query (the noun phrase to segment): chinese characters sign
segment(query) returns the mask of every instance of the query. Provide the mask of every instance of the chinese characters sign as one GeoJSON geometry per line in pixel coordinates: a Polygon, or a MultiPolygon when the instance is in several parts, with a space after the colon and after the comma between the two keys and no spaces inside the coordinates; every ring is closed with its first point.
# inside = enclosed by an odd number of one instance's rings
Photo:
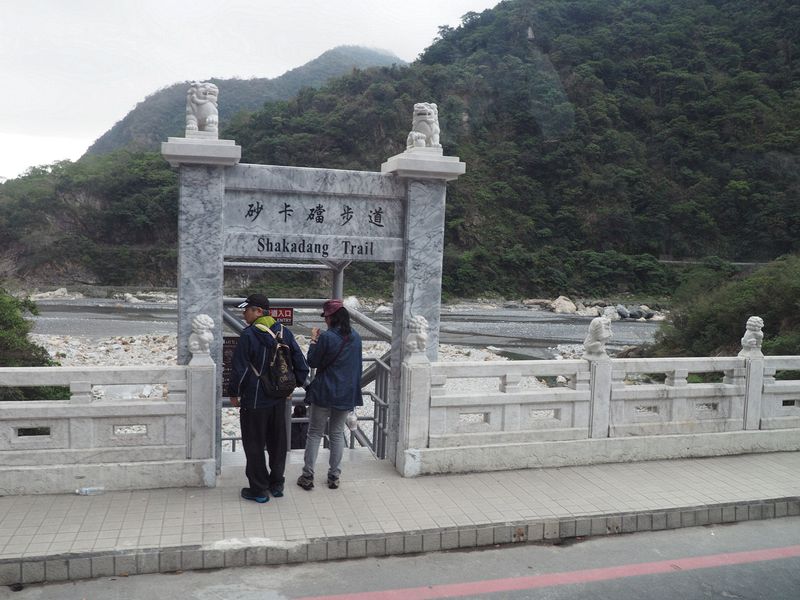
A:
{"type": "Polygon", "coordinates": [[[403,216],[403,189],[395,181],[383,175],[352,172],[332,172],[321,180],[303,181],[309,169],[244,165],[233,169],[234,175],[226,186],[224,214],[225,238],[225,255],[238,257],[394,261],[402,258],[403,216]],[[249,178],[236,179],[236,169],[241,169],[249,178]],[[284,181],[288,176],[292,178],[294,189],[284,181]],[[271,181],[280,177],[283,181],[271,181]]]}

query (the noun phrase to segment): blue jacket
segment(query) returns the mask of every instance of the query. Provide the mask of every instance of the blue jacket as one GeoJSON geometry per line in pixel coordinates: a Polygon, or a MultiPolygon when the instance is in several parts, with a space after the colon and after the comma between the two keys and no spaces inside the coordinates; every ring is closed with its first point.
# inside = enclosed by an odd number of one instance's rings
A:
{"type": "MultiPolygon", "coordinates": [[[[228,395],[240,397],[240,407],[251,409],[269,408],[283,400],[272,398],[267,398],[264,393],[263,385],[250,367],[251,362],[260,373],[266,368],[274,350],[276,343],[273,337],[266,331],[259,331],[259,324],[253,324],[242,331],[233,355],[231,374],[229,382],[228,395]]],[[[283,326],[283,341],[290,347],[293,368],[298,388],[303,385],[309,373],[309,367],[291,331],[283,326]]],[[[281,333],[281,325],[276,323],[269,328],[277,334],[281,333]]]]}
{"type": "Polygon", "coordinates": [[[314,385],[315,404],[340,410],[350,410],[356,406],[363,405],[360,382],[362,371],[362,342],[358,333],[353,329],[342,347],[344,338],[337,327],[323,332],[316,343],[309,346],[307,359],[310,367],[317,368],[314,385]]]}

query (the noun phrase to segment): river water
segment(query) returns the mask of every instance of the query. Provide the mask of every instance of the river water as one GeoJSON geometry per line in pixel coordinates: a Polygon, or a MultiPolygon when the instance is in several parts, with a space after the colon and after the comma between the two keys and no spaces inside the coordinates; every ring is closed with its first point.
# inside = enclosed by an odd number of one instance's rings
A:
{"type": "MultiPolygon", "coordinates": [[[[533,308],[511,307],[492,307],[476,303],[442,307],[440,337],[441,343],[480,347],[492,346],[508,357],[521,359],[540,358],[553,358],[557,345],[582,344],[592,317],[558,314],[533,308]]],[[[133,304],[115,300],[95,299],[65,300],[38,300],[40,314],[34,318],[33,332],[39,334],[96,337],[175,334],[177,315],[175,304],[145,302],[133,304]]],[[[621,320],[612,323],[613,336],[607,346],[612,353],[624,346],[639,345],[650,342],[659,326],[658,322],[621,320]]],[[[318,310],[295,310],[293,332],[308,336],[312,327],[324,327],[318,310]]],[[[391,312],[365,312],[367,315],[391,329],[391,312]]],[[[375,339],[374,335],[361,330],[364,339],[375,339]]]]}

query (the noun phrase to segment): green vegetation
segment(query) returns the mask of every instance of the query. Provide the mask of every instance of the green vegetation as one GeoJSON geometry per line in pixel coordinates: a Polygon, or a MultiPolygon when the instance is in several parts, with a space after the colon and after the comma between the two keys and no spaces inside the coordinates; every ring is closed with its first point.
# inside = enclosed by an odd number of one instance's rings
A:
{"type": "Polygon", "coordinates": [[[432,99],[438,101],[445,151],[467,162],[467,174],[449,187],[445,239],[445,292],[473,295],[482,292],[523,295],[565,292],[599,293],[623,285],[632,291],[656,293],[671,286],[670,273],[650,258],[717,255],[727,259],[767,260],[800,249],[800,209],[796,151],[800,135],[799,34],[789,23],[798,21],[800,9],[794,2],[753,3],[742,0],[656,2],[644,0],[506,1],[493,10],[467,15],[459,29],[442,28],[439,39],[412,67],[359,72],[316,90],[304,90],[292,101],[270,104],[229,132],[243,145],[244,161],[374,170],[383,158],[402,150],[413,101],[432,99]]]}
{"type": "Polygon", "coordinates": [[[118,151],[105,155],[88,157],[76,163],[62,162],[47,168],[32,169],[23,177],[8,181],[0,187],[0,242],[7,254],[17,257],[13,275],[43,283],[67,280],[75,282],[115,285],[134,283],[157,285],[175,283],[177,210],[177,174],[171,170],[159,154],[118,151]]]}
{"type": "MultiPolygon", "coordinates": [[[[293,99],[267,103],[253,115],[238,114],[223,133],[243,146],[243,162],[374,170],[389,156],[403,150],[414,101],[438,102],[444,151],[467,162],[467,174],[449,186],[445,233],[444,294],[453,296],[635,293],[661,295],[675,289],[679,276],[655,258],[717,256],[725,260],[766,260],[800,251],[800,179],[797,152],[800,140],[800,33],[800,5],[790,0],[755,3],[745,0],[509,0],[481,14],[467,13],[460,28],[441,28],[438,40],[412,65],[356,70],[318,89],[302,88],[293,99]]],[[[0,246],[5,254],[19,257],[9,275],[49,281],[77,280],[105,284],[171,284],[175,278],[176,177],[158,155],[120,150],[106,156],[89,156],[75,164],[59,164],[0,185],[0,246]]],[[[346,280],[360,289],[384,288],[386,270],[354,264],[346,280]]],[[[181,120],[182,105],[171,112],[181,120]]]]}
{"type": "MultiPolygon", "coordinates": [[[[302,87],[318,87],[331,78],[347,74],[354,69],[405,63],[396,56],[382,51],[354,46],[340,46],[324,53],[317,58],[276,78],[232,79],[210,79],[221,91],[219,111],[222,127],[227,124],[241,112],[258,110],[266,102],[292,98],[302,87]]],[[[148,96],[90,147],[87,154],[103,154],[124,148],[151,151],[157,151],[168,136],[183,136],[185,124],[186,93],[189,82],[181,82],[160,90],[148,96]]]]}
{"type": "Polygon", "coordinates": [[[747,319],[754,315],[762,317],[765,323],[764,330],[763,353],[773,355],[800,355],[800,255],[781,257],[751,274],[726,281],[719,269],[710,268],[694,273],[692,278],[683,284],[693,288],[692,294],[683,294],[680,287],[672,312],[671,323],[663,328],[651,353],[658,356],[681,356],[733,355],[738,352],[747,319]]]}
{"type": "MultiPolygon", "coordinates": [[[[50,359],[45,349],[28,341],[27,335],[33,325],[23,317],[25,312],[37,314],[36,306],[29,300],[19,300],[10,295],[4,290],[0,288],[0,367],[16,367],[49,366],[55,364],[50,359]]],[[[70,397],[68,388],[56,387],[14,388],[0,387],[0,401],[26,400],[43,398],[54,399],[61,399],[70,397]]]]}

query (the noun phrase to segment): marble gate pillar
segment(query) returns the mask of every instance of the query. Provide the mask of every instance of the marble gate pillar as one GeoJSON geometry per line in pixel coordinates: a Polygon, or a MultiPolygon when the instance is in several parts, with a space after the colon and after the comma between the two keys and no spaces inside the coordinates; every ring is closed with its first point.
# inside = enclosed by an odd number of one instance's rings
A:
{"type": "MultiPolygon", "coordinates": [[[[216,416],[221,411],[223,304],[223,212],[225,185],[225,167],[236,165],[241,158],[241,147],[236,145],[233,140],[219,140],[198,132],[187,132],[187,138],[170,138],[162,144],[162,154],[171,165],[180,168],[178,231],[178,329],[177,343],[178,365],[187,365],[191,357],[188,347],[192,319],[199,314],[209,315],[213,321],[216,334],[210,348],[210,355],[217,367],[216,416]]],[[[219,470],[221,454],[220,437],[217,433],[216,459],[219,470]]]]}
{"type": "Polygon", "coordinates": [[[392,378],[387,439],[387,457],[394,461],[398,446],[400,410],[400,371],[406,352],[403,341],[412,317],[423,316],[429,324],[427,358],[431,361],[437,361],[440,317],[446,184],[465,172],[465,164],[456,157],[444,156],[441,147],[409,147],[406,151],[388,159],[381,167],[382,173],[391,173],[405,180],[407,189],[404,216],[404,247],[402,260],[395,264],[391,364],[392,378]]]}

